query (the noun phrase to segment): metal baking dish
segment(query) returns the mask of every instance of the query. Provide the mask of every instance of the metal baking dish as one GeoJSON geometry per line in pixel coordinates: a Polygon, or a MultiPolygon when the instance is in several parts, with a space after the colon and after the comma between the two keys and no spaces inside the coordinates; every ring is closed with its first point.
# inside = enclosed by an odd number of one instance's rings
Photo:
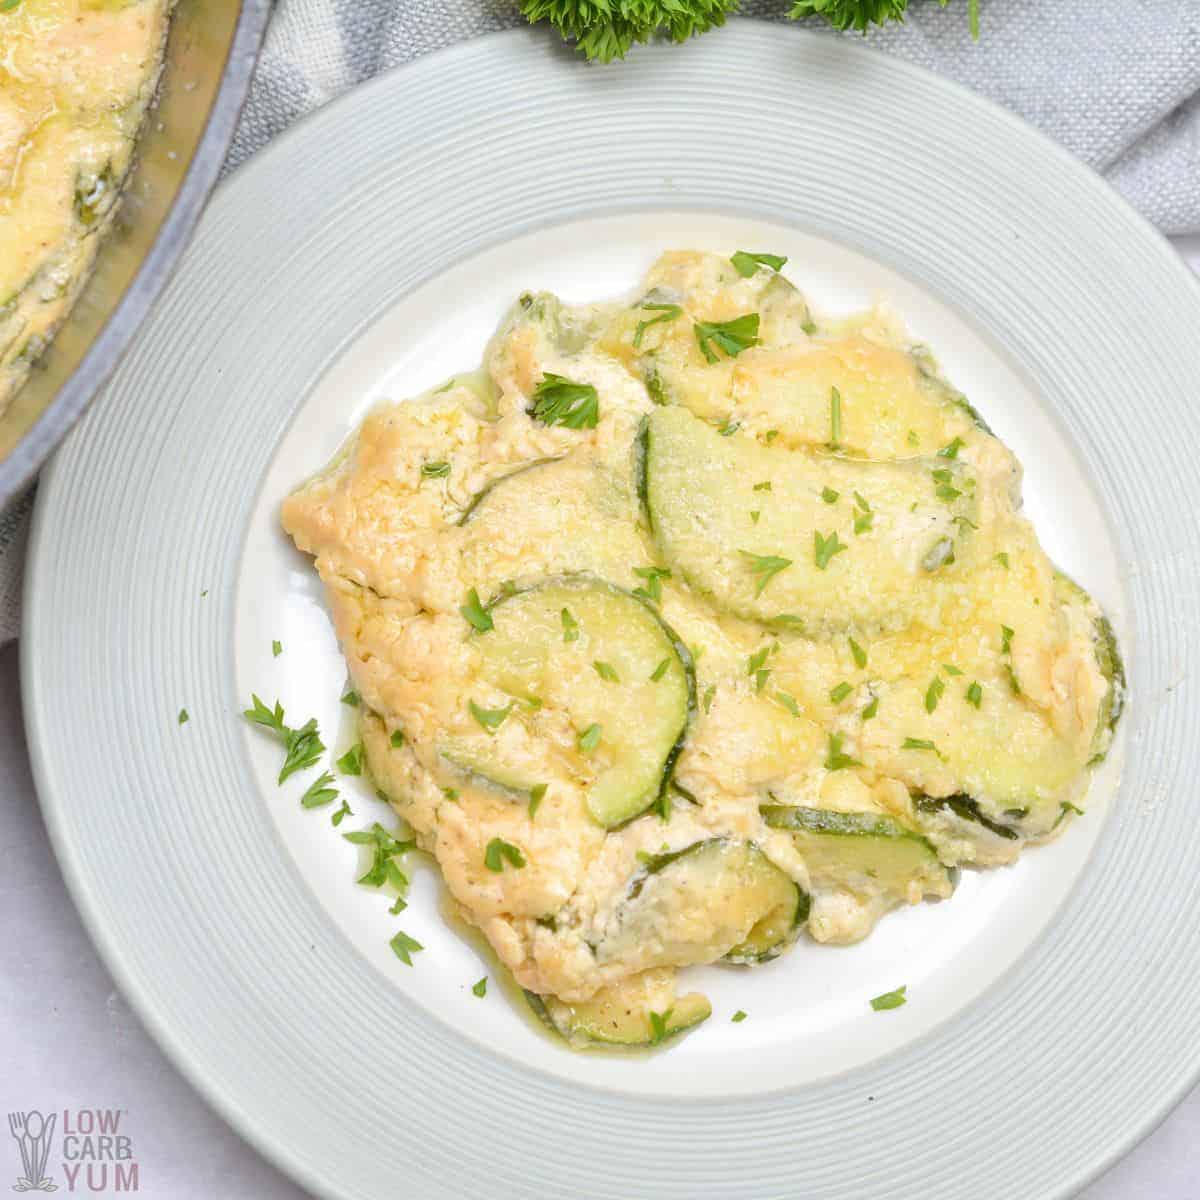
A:
{"type": "Polygon", "coordinates": [[[234,132],[269,15],[269,0],[179,0],[172,19],[158,101],[147,117],[134,170],[128,182],[120,214],[99,255],[93,276],[46,354],[0,420],[0,507],[23,487],[77,419],[116,366],[185,247],[217,177],[234,132]]]}

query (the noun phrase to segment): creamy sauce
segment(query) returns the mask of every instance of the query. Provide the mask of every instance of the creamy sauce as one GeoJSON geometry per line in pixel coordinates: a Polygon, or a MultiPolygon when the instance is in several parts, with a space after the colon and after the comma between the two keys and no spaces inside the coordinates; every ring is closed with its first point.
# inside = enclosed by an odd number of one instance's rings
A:
{"type": "Polygon", "coordinates": [[[861,939],[890,907],[950,892],[948,866],[1010,862],[1025,845],[1059,833],[1087,788],[1089,762],[1106,748],[1121,682],[1099,647],[1103,620],[1088,596],[1056,574],[1019,509],[1020,467],[885,311],[816,324],[800,292],[768,268],[744,278],[726,258],[682,250],[662,256],[633,303],[566,308],[549,296],[522,298],[487,350],[484,371],[370,415],[333,464],[283,502],[283,527],[316,562],[363,711],[361,733],[373,777],[437,862],[463,917],[481,930],[522,988],[575,1005],[654,982],[655,1004],[674,996],[670,969],[726,956],[760,915],[730,901],[672,912],[669,893],[716,894],[698,855],[648,877],[654,857],[717,841],[757,846],[767,864],[810,896],[806,932],[822,943],[861,939]],[[585,803],[594,772],[552,679],[530,711],[486,673],[462,607],[472,588],[482,600],[577,572],[632,590],[647,563],[670,569],[652,603],[693,659],[697,701],[673,775],[678,788],[667,820],[656,810],[606,830],[585,803]],[[673,406],[695,414],[750,458],[823,475],[828,486],[811,511],[846,544],[834,569],[794,570],[757,594],[737,551],[722,559],[717,528],[729,512],[758,514],[733,538],[809,520],[800,504],[765,518],[775,494],[756,479],[731,480],[712,516],[712,555],[688,577],[649,526],[638,493],[638,436],[644,420],[673,406]],[[909,878],[854,863],[839,871],[836,840],[824,842],[820,869],[806,861],[803,839],[763,819],[768,803],[880,821],[929,861],[909,878]],[[594,387],[600,406],[594,429],[543,423],[529,413],[538,384],[549,374],[594,387]],[[507,774],[446,756],[447,740],[481,738],[467,701],[513,714],[482,743],[507,774]],[[759,316],[754,344],[705,355],[695,323],[728,322],[752,311],[759,316]],[[804,630],[780,627],[754,607],[778,595],[808,606],[804,630]],[[952,530],[952,552],[932,563],[911,549],[931,528],[952,530]],[[525,865],[494,871],[484,860],[494,838],[519,848],[525,865]],[[660,898],[657,924],[630,908],[642,896],[660,898]],[[535,816],[518,779],[547,785],[535,816]],[[536,487],[491,486],[525,468],[536,487]],[[914,472],[922,498],[907,499],[914,472]],[[854,483],[872,481],[871,502],[854,483]],[[831,432],[831,394],[840,406],[831,432]]]}
{"type": "Polygon", "coordinates": [[[170,0],[23,0],[0,13],[0,413],[4,410],[74,302],[93,263],[101,239],[111,223],[121,187],[130,167],[136,138],[159,75],[170,0]]]}

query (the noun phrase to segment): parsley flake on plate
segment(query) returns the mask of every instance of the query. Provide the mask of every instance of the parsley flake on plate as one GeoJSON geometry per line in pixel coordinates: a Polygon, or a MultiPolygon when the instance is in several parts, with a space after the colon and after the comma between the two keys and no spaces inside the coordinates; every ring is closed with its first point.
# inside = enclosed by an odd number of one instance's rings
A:
{"type": "Polygon", "coordinates": [[[870,999],[871,1008],[875,1011],[884,1011],[898,1008],[906,1004],[906,984],[898,988],[870,999]]]}

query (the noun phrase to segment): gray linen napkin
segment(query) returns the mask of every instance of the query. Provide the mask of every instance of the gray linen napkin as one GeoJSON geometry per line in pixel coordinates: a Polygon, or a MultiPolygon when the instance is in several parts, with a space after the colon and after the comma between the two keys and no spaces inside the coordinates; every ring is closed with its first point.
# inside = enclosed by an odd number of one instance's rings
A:
{"type": "MultiPolygon", "coordinates": [[[[932,0],[913,0],[906,24],[872,32],[869,44],[955,79],[1017,112],[1099,171],[1164,233],[1200,232],[1200,0],[1090,0],[1088,4],[1035,0],[981,0],[983,36],[978,43],[970,39],[962,0],[944,9],[932,0]]],[[[512,0],[279,0],[254,85],[227,167],[231,170],[299,117],[372,75],[473,36],[522,24],[519,10],[512,0]]],[[[16,636],[19,626],[19,584],[28,504],[20,502],[0,517],[0,643],[16,636]]],[[[742,10],[747,16],[783,21],[789,0],[744,0],[742,10]]],[[[903,120],[903,114],[880,113],[880,120],[903,120]]]]}

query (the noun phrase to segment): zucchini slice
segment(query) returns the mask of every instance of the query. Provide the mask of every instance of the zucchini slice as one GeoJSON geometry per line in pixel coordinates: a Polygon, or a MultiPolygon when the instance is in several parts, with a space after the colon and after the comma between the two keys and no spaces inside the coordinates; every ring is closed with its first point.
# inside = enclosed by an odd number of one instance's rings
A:
{"type": "Polygon", "coordinates": [[[926,838],[888,817],[867,813],[834,811],[771,804],[759,809],[768,827],[790,831],[815,887],[840,887],[855,892],[882,892],[895,902],[914,900],[929,895],[947,898],[954,889],[948,869],[939,861],[934,847],[926,838]]]}
{"type": "Polygon", "coordinates": [[[640,512],[629,459],[614,463],[589,455],[572,454],[563,458],[537,460],[495,480],[475,496],[461,518],[463,572],[484,596],[502,582],[530,582],[552,576],[582,573],[601,578],[628,579],[632,568],[646,562],[648,552],[639,525],[640,512]]]}
{"type": "Polygon", "coordinates": [[[550,995],[542,996],[526,991],[526,998],[535,1014],[554,1032],[560,1035],[576,1048],[599,1045],[634,1047],[655,1045],[697,1026],[711,1015],[711,1004],[702,993],[692,993],[676,998],[673,972],[668,969],[652,969],[600,990],[588,1002],[568,1003],[550,995]]]}
{"type": "Polygon", "coordinates": [[[1064,606],[1077,605],[1083,608],[1092,622],[1092,639],[1097,665],[1101,674],[1108,684],[1108,690],[1101,704],[1092,746],[1091,764],[1101,762],[1107,753],[1124,707],[1127,685],[1123,661],[1114,631],[1109,620],[1088,592],[1063,572],[1056,570],[1054,580],[1057,597],[1064,606]]]}
{"type": "Polygon", "coordinates": [[[666,407],[651,412],[644,426],[641,487],[656,541],[670,566],[721,609],[748,620],[801,627],[811,635],[849,628],[902,628],[930,608],[938,593],[958,580],[965,564],[952,565],[968,555],[977,514],[974,480],[967,464],[946,459],[870,462],[767,447],[744,435],[725,436],[681,407],[666,407]]]}
{"type": "MultiPolygon", "coordinates": [[[[586,782],[588,811],[608,829],[635,817],[657,801],[667,787],[695,705],[694,671],[687,650],[651,607],[613,585],[590,579],[553,580],[496,600],[490,607],[493,629],[470,635],[480,657],[480,677],[506,693],[534,706],[533,715],[565,713],[577,736],[572,750],[574,773],[586,782]]],[[[524,783],[525,762],[505,760],[509,739],[472,737],[471,770],[509,787],[505,780],[524,783]]]]}
{"type": "Polygon", "coordinates": [[[712,837],[649,859],[633,878],[624,897],[613,910],[595,950],[598,962],[626,961],[637,966],[682,965],[711,962],[724,956],[741,963],[766,961],[777,956],[795,937],[808,912],[808,896],[752,842],[712,837]]]}

